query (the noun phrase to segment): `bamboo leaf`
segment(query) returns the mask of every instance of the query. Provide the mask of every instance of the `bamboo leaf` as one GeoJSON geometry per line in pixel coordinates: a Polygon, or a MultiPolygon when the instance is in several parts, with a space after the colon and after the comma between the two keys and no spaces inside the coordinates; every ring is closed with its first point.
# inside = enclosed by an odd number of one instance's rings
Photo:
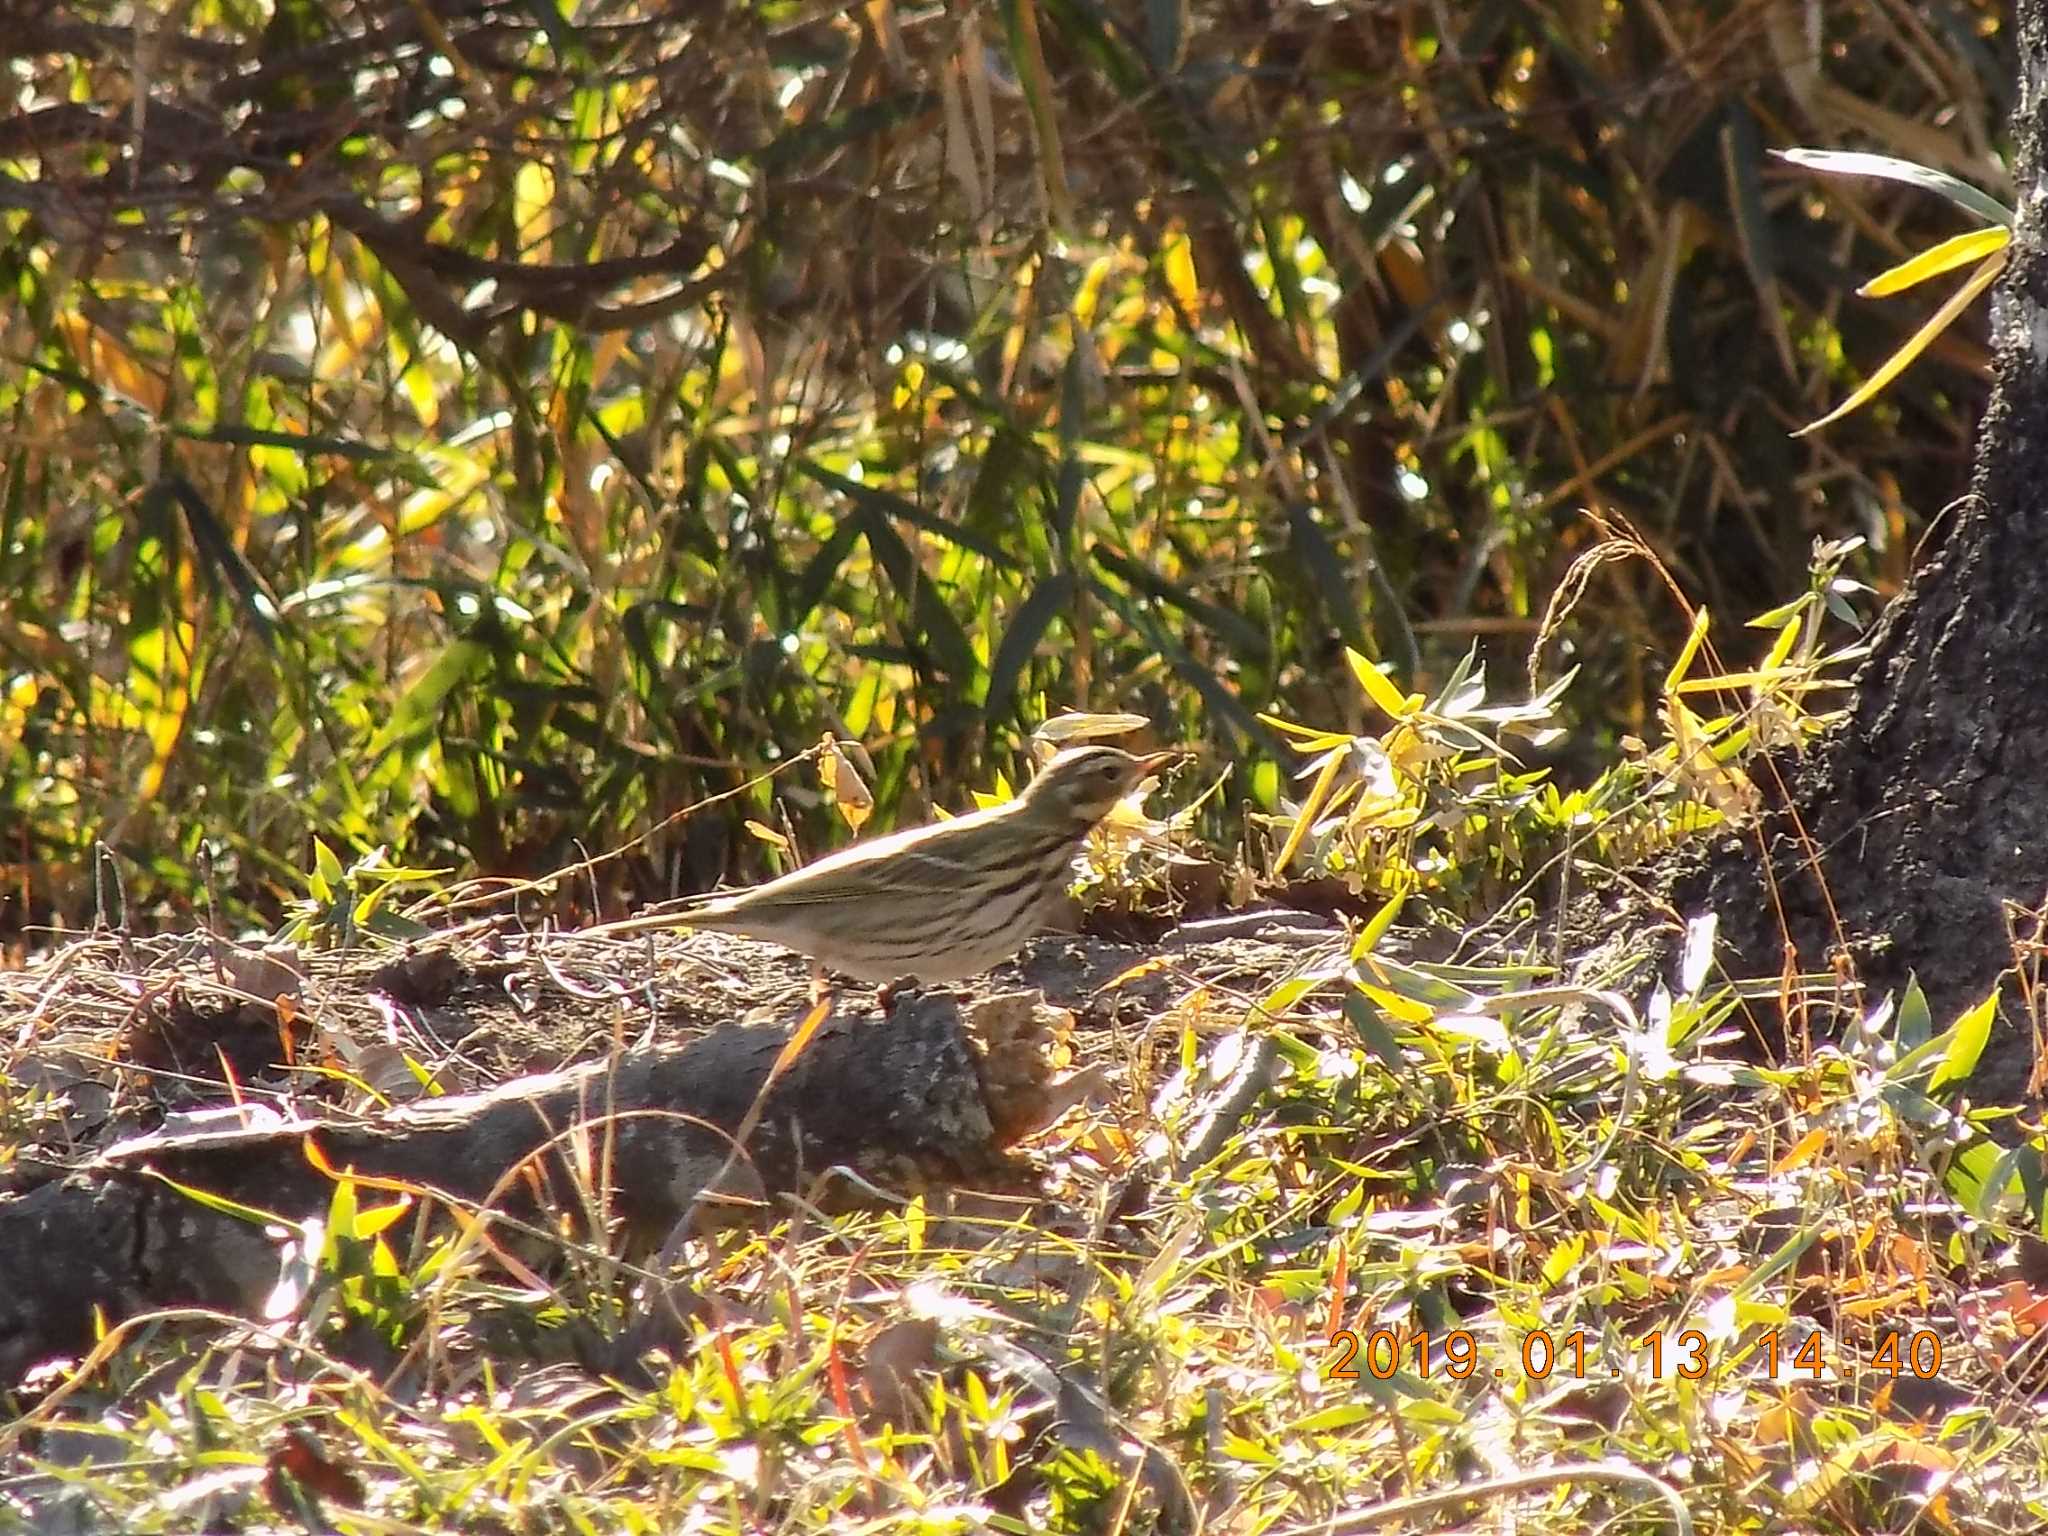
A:
{"type": "Polygon", "coordinates": [[[941,105],[937,93],[928,91],[899,91],[880,99],[790,127],[753,155],[756,163],[763,171],[792,171],[806,165],[813,165],[848,145],[879,136],[895,125],[924,115],[941,105]]]}
{"type": "Polygon", "coordinates": [[[1363,650],[1364,638],[1358,602],[1338,553],[1324,533],[1307,502],[1296,501],[1287,506],[1289,525],[1296,554],[1315,586],[1331,624],[1353,649],[1363,650]]]}
{"type": "Polygon", "coordinates": [[[1128,596],[1099,580],[1091,579],[1087,589],[1138,631],[1158,657],[1200,693],[1218,723],[1232,728],[1249,738],[1261,752],[1278,757],[1282,744],[1231,689],[1208,667],[1204,665],[1128,596]]]}
{"type": "Polygon", "coordinates": [[[1058,572],[1038,583],[1012,616],[990,664],[988,686],[983,703],[983,717],[992,722],[1011,708],[1021,670],[1036,650],[1049,624],[1071,605],[1076,584],[1072,573],[1058,572]]]}
{"type": "Polygon", "coordinates": [[[793,468],[855,501],[858,505],[880,515],[899,518],[942,539],[973,552],[1004,569],[1014,571],[1021,568],[1019,562],[995,542],[963,524],[930,511],[903,497],[843,476],[806,457],[794,460],[793,468]]]}
{"type": "Polygon", "coordinates": [[[1667,693],[1675,691],[1684,678],[1704,643],[1710,622],[1710,611],[1703,606],[1694,613],[1688,637],[1664,679],[1663,690],[1667,693]]]}
{"type": "Polygon", "coordinates": [[[2013,231],[2003,226],[1970,231],[1941,241],[1865,283],[1857,292],[1864,297],[1883,297],[1904,291],[1924,281],[2003,250],[2011,241],[2013,231]]]}
{"type": "Polygon", "coordinates": [[[1184,232],[1175,231],[1164,240],[1161,253],[1162,268],[1169,291],[1185,316],[1192,320],[1202,313],[1202,291],[1195,264],[1192,242],[1184,232]]]}
{"type": "Polygon", "coordinates": [[[478,640],[465,638],[449,644],[399,700],[390,717],[369,744],[368,757],[373,764],[394,749],[405,747],[434,730],[443,705],[454,688],[475,674],[489,658],[489,650],[478,640]]]}
{"type": "Polygon", "coordinates": [[[1347,755],[1343,749],[1331,751],[1326,757],[1309,792],[1289,829],[1288,835],[1274,861],[1273,870],[1277,875],[1287,868],[1328,800],[1347,755]]]}
{"type": "Polygon", "coordinates": [[[1966,1080],[1974,1071],[1988,1040],[1997,1009],[1998,995],[1995,990],[1963,1013],[1950,1033],[1950,1042],[1928,1084],[1930,1094],[1950,1083],[1966,1080]]]}
{"type": "Polygon", "coordinates": [[[1039,34],[1036,0],[1006,0],[1002,8],[1009,34],[1011,58],[1028,103],[1033,138],[1037,148],[1040,172],[1052,224],[1060,230],[1075,231],[1077,224],[1065,170],[1064,153],[1053,101],[1054,93],[1039,34]]]}
{"type": "Polygon", "coordinates": [[[1266,635],[1242,615],[1196,596],[1184,587],[1175,585],[1124,552],[1097,542],[1089,552],[1096,563],[1119,577],[1137,591],[1177,609],[1225,641],[1239,660],[1248,662],[1267,658],[1271,650],[1266,635]]]}
{"type": "Polygon", "coordinates": [[[402,450],[365,443],[355,439],[252,427],[244,424],[230,423],[204,428],[176,428],[173,435],[187,440],[242,446],[274,447],[310,455],[324,454],[346,458],[358,462],[373,462],[409,458],[402,450]]]}
{"type": "Polygon", "coordinates": [[[2002,250],[1984,262],[1970,278],[1908,340],[1888,358],[1868,380],[1831,412],[1791,434],[1798,438],[1818,430],[1850,414],[1883,392],[2003,271],[2008,253],[2002,250]]]}
{"type": "Polygon", "coordinates": [[[796,582],[786,621],[791,631],[801,628],[820,604],[864,530],[861,520],[855,516],[841,519],[833,532],[805,565],[796,582]]]}
{"type": "Polygon", "coordinates": [[[1829,175],[1847,175],[1889,180],[1938,193],[1965,210],[1989,222],[2009,226],[2017,222],[2014,211],[1965,181],[1915,162],[1875,153],[1792,148],[1772,151],[1776,157],[1803,168],[1829,175]]]}
{"type": "Polygon", "coordinates": [[[1361,653],[1347,648],[1347,659],[1354,674],[1372,703],[1392,720],[1399,721],[1414,713],[1423,702],[1420,695],[1403,695],[1381,669],[1361,653]]]}
{"type": "Polygon", "coordinates": [[[908,546],[880,514],[865,504],[858,514],[872,554],[911,608],[907,627],[920,637],[931,655],[954,683],[965,685],[981,670],[973,648],[958,620],[908,546]]]}
{"type": "Polygon", "coordinates": [[[162,483],[182,509],[196,548],[203,557],[199,567],[212,583],[224,578],[234,591],[242,609],[266,647],[273,647],[279,610],[273,598],[198,490],[181,473],[171,472],[162,483]]]}

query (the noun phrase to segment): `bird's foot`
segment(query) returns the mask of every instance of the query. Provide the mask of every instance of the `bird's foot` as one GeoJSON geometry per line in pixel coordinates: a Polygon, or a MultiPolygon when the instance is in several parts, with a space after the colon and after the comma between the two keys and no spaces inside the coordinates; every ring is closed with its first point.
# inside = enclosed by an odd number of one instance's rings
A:
{"type": "Polygon", "coordinates": [[[878,987],[876,996],[878,1008],[885,1017],[892,1011],[898,999],[907,993],[915,993],[920,989],[916,977],[902,977],[878,987]]]}
{"type": "Polygon", "coordinates": [[[831,998],[831,989],[823,964],[813,961],[810,968],[808,991],[809,1002],[813,1008],[823,1005],[829,1005],[831,998]]]}

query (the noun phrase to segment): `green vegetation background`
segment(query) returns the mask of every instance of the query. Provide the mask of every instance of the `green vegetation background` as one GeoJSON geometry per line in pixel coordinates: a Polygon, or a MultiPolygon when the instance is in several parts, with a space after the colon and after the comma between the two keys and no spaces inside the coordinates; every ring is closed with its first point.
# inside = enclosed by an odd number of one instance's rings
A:
{"type": "MultiPolygon", "coordinates": [[[[1546,606],[1580,557],[1625,528],[1725,623],[1802,593],[1817,538],[1867,538],[1852,576],[1895,591],[1922,531],[1964,487],[1985,362],[1972,316],[1874,406],[1814,437],[1792,438],[1894,350],[1936,301],[1871,304],[1854,286],[1961,225],[1943,202],[1894,185],[1814,180],[1766,158],[1792,143],[1885,151],[2010,195],[1996,154],[2016,72],[2003,8],[1992,3],[1184,5],[1041,0],[943,9],[615,3],[464,11],[423,32],[420,9],[204,1],[158,17],[88,0],[26,22],[9,67],[22,114],[0,141],[0,328],[0,930],[88,918],[118,884],[131,920],[179,921],[212,896],[236,919],[270,921],[303,889],[315,847],[467,873],[538,874],[623,843],[833,733],[867,751],[882,828],[1017,771],[1028,731],[1063,709],[1135,709],[1234,773],[1201,830],[1227,849],[1252,811],[1283,811],[1296,758],[1258,713],[1355,731],[1363,713],[1346,645],[1427,692],[1476,644],[1496,694],[1516,692],[1546,606]]],[[[1650,564],[1606,560],[1546,647],[1544,678],[1579,664],[1558,772],[1579,783],[1655,722],[1659,682],[1690,620],[1650,564]]],[[[774,867],[749,818],[815,851],[846,834],[811,775],[787,775],[652,838],[570,899],[648,897],[774,867]]]]}

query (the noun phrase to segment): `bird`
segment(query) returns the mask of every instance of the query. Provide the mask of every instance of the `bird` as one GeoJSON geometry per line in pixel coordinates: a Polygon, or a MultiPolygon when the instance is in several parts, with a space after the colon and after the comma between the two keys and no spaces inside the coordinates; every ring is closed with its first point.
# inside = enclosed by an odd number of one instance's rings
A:
{"type": "Polygon", "coordinates": [[[944,984],[978,975],[1015,954],[1044,924],[1071,880],[1073,862],[1092,828],[1153,772],[1183,754],[1173,751],[1141,755],[1093,743],[1061,751],[1012,800],[956,818],[860,842],[764,884],[708,897],[686,908],[636,916],[584,931],[607,935],[681,928],[713,930],[772,942],[812,958],[814,993],[824,967],[863,982],[944,984]]]}

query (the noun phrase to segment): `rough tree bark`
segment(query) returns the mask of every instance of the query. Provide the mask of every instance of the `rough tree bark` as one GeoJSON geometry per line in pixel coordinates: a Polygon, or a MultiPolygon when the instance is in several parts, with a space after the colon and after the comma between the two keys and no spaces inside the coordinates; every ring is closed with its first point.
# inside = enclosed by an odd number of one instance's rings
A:
{"type": "Polygon", "coordinates": [[[1003,1149],[1047,1115],[1045,1060],[1029,995],[987,998],[975,1008],[975,1039],[951,995],[910,995],[883,1017],[839,1017],[822,1029],[779,1078],[770,1070],[788,1041],[782,1029],[732,1026],[677,1049],[648,1050],[505,1084],[489,1092],[422,1101],[369,1120],[297,1120],[274,1128],[151,1136],[120,1144],[77,1171],[57,1170],[0,1201],[0,1391],[35,1362],[88,1347],[96,1316],[115,1321],[167,1305],[251,1311],[278,1278],[278,1240],[266,1227],[187,1197],[192,1188],[298,1222],[325,1211],[334,1182],[307,1159],[306,1142],[315,1141],[329,1167],[403,1185],[431,1198],[543,1221],[547,1211],[589,1214],[577,1191],[600,1187],[632,1254],[646,1252],[709,1196],[703,1215],[719,1224],[782,1214],[786,1192],[829,1203],[841,1182],[824,1176],[835,1166],[911,1188],[929,1181],[1003,1184],[1017,1179],[1003,1149]],[[751,1126],[740,1156],[733,1138],[751,1126]]]}
{"type": "MultiPolygon", "coordinates": [[[[2028,935],[2048,900],[2048,426],[2048,230],[2039,190],[2044,172],[2044,85],[2048,85],[2048,3],[2024,0],[2016,6],[2023,79],[2012,123],[2020,213],[2011,262],[1994,305],[1995,389],[1980,431],[1973,490],[1903,594],[1877,625],[1848,720],[1788,776],[1791,804],[1764,823],[1772,880],[1766,880],[1756,828],[1731,833],[1669,869],[1666,895],[1681,913],[1717,912],[1728,968],[1741,974],[1778,974],[1789,935],[1801,970],[1829,969],[1841,940],[1870,999],[1916,975],[1940,1026],[1980,997],[2017,961],[2008,928],[2028,935]]],[[[1997,1031],[1970,1088],[1977,1101],[2018,1102],[2027,1096],[2033,1055],[2018,987],[2006,976],[1997,1031]]]]}

